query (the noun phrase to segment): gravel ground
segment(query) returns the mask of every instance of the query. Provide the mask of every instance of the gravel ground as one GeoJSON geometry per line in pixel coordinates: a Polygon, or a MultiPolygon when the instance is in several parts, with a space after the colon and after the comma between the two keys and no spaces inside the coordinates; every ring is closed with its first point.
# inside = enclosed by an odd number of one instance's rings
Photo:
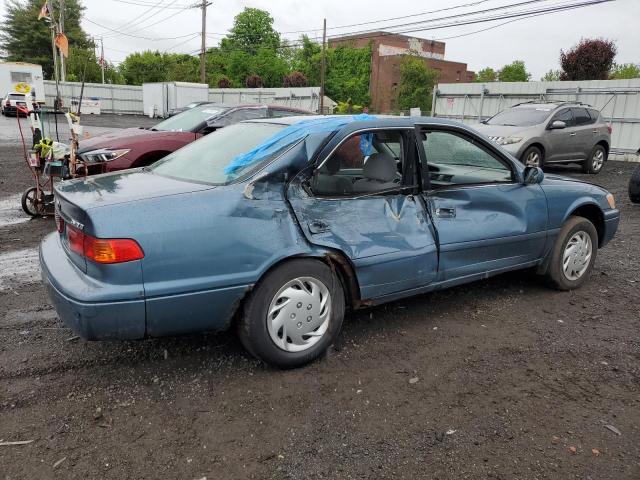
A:
{"type": "Polygon", "coordinates": [[[130,479],[147,478],[215,479],[238,478],[311,479],[328,478],[531,479],[640,479],[640,242],[640,207],[629,204],[625,188],[634,165],[610,161],[598,177],[583,176],[575,167],[553,170],[601,184],[615,193],[623,215],[618,235],[599,255],[590,283],[576,292],[558,292],[547,289],[531,274],[515,273],[350,314],[338,343],[323,360],[296,371],[276,371],[249,359],[232,334],[187,336],[156,340],[93,343],[80,340],[58,320],[39,281],[36,252],[38,240],[54,227],[51,219],[25,220],[19,209],[19,193],[31,184],[16,142],[0,141],[0,478],[130,479]],[[16,441],[31,441],[23,445],[4,445],[16,441]]]}

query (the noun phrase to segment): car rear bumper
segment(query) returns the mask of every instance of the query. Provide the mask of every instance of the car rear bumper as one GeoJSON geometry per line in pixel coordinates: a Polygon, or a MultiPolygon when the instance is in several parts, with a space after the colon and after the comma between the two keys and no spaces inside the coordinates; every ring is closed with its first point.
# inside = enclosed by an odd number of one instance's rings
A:
{"type": "Polygon", "coordinates": [[[620,214],[619,210],[615,209],[611,209],[604,212],[604,219],[605,223],[604,234],[602,239],[600,243],[600,247],[602,247],[608,243],[612,239],[616,232],[618,228],[620,218],[620,214]]]}
{"type": "Polygon", "coordinates": [[[68,257],[61,244],[58,233],[52,233],[44,239],[40,247],[40,260],[43,282],[61,320],[77,334],[89,340],[130,339],[145,337],[145,298],[119,301],[91,301],[92,297],[98,298],[104,294],[104,285],[90,278],[76,267],[68,257]]]}

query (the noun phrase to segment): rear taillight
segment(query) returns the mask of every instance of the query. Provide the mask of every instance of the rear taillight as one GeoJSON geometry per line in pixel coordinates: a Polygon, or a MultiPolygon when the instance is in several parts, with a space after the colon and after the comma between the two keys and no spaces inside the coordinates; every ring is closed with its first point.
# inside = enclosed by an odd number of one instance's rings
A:
{"type": "Polygon", "coordinates": [[[135,240],[129,239],[102,239],[93,237],[84,233],[71,225],[67,225],[67,236],[70,250],[79,255],[83,256],[92,261],[97,263],[108,264],[127,262],[144,258],[144,254],[140,246],[135,240]]]}
{"type": "Polygon", "coordinates": [[[608,133],[611,134],[612,134],[612,125],[610,124],[607,125],[608,133]]]}

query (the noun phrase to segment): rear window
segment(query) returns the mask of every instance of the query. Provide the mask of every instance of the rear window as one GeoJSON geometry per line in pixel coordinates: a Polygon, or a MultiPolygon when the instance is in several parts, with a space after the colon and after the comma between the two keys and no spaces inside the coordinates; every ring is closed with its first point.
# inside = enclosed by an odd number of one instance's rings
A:
{"type": "Polygon", "coordinates": [[[275,155],[261,158],[257,162],[248,164],[229,173],[224,170],[241,155],[249,152],[280,132],[286,125],[266,123],[239,123],[216,131],[176,151],[148,168],[152,172],[170,177],[193,182],[220,185],[227,184],[254,171],[275,157],[275,155]]]}
{"type": "Polygon", "coordinates": [[[592,123],[594,123],[598,120],[600,113],[599,111],[592,109],[587,109],[588,112],[592,120],[592,123]]]}
{"type": "Polygon", "coordinates": [[[589,114],[585,108],[573,108],[574,121],[577,126],[584,125],[588,124],[592,122],[591,118],[589,114]]]}
{"type": "Polygon", "coordinates": [[[9,94],[9,98],[13,100],[24,101],[26,100],[26,96],[22,94],[9,94]]]}
{"type": "Polygon", "coordinates": [[[551,113],[551,109],[545,108],[513,108],[502,111],[485,122],[490,125],[513,126],[525,127],[537,125],[542,123],[548,118],[551,113]]]}

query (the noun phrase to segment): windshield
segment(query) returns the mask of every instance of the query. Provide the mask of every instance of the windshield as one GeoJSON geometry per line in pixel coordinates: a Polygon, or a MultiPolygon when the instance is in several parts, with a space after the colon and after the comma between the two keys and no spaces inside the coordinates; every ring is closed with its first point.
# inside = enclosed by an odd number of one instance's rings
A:
{"type": "Polygon", "coordinates": [[[178,150],[151,166],[149,170],[155,173],[189,181],[202,182],[214,184],[226,184],[252,171],[274,157],[273,155],[264,158],[257,162],[248,164],[229,173],[225,173],[225,167],[229,166],[238,156],[250,151],[285,128],[285,125],[265,123],[239,123],[216,131],[178,150]]]}
{"type": "Polygon", "coordinates": [[[224,109],[209,104],[205,104],[187,110],[163,121],[153,127],[152,130],[169,131],[191,131],[203,122],[221,113],[224,109]]]}
{"type": "Polygon", "coordinates": [[[485,122],[490,125],[515,126],[524,127],[537,125],[543,122],[548,118],[552,111],[552,108],[515,108],[505,110],[497,114],[485,122]]]}

